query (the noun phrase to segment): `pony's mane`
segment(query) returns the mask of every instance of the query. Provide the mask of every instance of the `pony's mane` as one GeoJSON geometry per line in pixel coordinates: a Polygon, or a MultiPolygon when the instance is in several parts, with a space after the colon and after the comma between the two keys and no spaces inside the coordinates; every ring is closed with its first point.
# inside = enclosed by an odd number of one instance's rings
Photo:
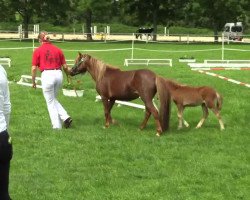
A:
{"type": "Polygon", "coordinates": [[[120,70],[120,68],[112,66],[113,65],[107,64],[106,63],[106,67],[110,69],[119,70],[120,70]]]}
{"type": "Polygon", "coordinates": [[[90,61],[90,65],[95,66],[93,69],[93,73],[96,79],[96,81],[100,81],[102,78],[106,70],[106,65],[101,61],[90,56],[89,63],[90,61]]]}
{"type": "Polygon", "coordinates": [[[96,81],[100,81],[104,75],[105,71],[106,73],[107,68],[112,69],[120,70],[119,69],[119,68],[114,67],[110,65],[106,64],[102,61],[97,59],[90,56],[90,61],[89,59],[90,65],[96,66],[92,69],[94,69],[93,73],[95,74],[96,80],[96,81]]]}

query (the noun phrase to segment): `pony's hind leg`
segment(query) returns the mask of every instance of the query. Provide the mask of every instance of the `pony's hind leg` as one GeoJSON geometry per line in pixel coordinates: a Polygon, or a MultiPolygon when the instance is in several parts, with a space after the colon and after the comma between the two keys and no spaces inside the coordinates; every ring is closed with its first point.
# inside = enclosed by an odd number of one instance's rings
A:
{"type": "Polygon", "coordinates": [[[112,119],[111,114],[111,110],[115,102],[115,100],[111,100],[109,101],[108,99],[104,98],[102,100],[104,108],[105,118],[105,127],[108,128],[111,122],[112,124],[114,121],[112,119]]]}
{"type": "MultiPolygon", "coordinates": [[[[150,103],[145,103],[146,111],[152,114],[155,120],[157,133],[156,135],[159,136],[162,134],[162,130],[159,117],[159,114],[157,110],[154,105],[153,106],[152,99],[150,103]]],[[[144,122],[148,120],[145,119],[147,118],[145,114],[145,117],[144,122]]],[[[148,119],[150,116],[149,114],[148,119]]]]}
{"type": "Polygon", "coordinates": [[[140,128],[141,130],[145,128],[147,124],[148,120],[150,117],[151,116],[151,112],[146,108],[145,109],[145,117],[142,123],[141,122],[140,128]]]}
{"type": "Polygon", "coordinates": [[[196,128],[197,129],[201,127],[208,116],[208,109],[206,105],[204,104],[202,104],[203,116],[202,118],[197,125],[196,128]]]}
{"type": "Polygon", "coordinates": [[[220,126],[220,130],[224,130],[225,129],[224,124],[221,118],[220,113],[216,108],[212,108],[214,109],[211,109],[216,116],[219,122],[220,126]]]}

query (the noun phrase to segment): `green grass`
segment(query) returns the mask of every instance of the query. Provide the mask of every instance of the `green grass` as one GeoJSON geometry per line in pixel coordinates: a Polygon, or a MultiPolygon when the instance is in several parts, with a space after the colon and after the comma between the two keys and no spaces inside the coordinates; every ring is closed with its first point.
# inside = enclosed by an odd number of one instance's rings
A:
{"type": "MultiPolygon", "coordinates": [[[[72,128],[59,131],[52,131],[45,102],[40,90],[22,86],[12,83],[10,87],[12,107],[10,131],[13,140],[14,156],[11,163],[10,184],[10,193],[13,199],[38,200],[56,199],[67,200],[139,199],[143,200],[188,199],[216,199],[221,200],[250,199],[249,157],[250,153],[249,138],[250,89],[213,77],[191,71],[185,64],[178,62],[178,58],[185,55],[193,56],[199,61],[206,59],[221,59],[221,54],[220,50],[208,52],[190,52],[193,50],[221,48],[218,44],[166,44],[136,43],[134,47],[158,50],[163,52],[135,50],[134,54],[135,58],[173,58],[173,68],[162,66],[152,66],[148,68],[163,76],[191,85],[209,85],[216,88],[224,97],[222,115],[226,130],[221,133],[216,117],[211,113],[202,128],[198,130],[194,129],[202,114],[200,107],[186,109],[184,115],[191,127],[177,131],[177,124],[176,109],[173,103],[169,131],[159,138],[155,136],[155,126],[152,118],[145,129],[141,132],[138,127],[144,116],[144,111],[127,107],[115,107],[112,111],[113,117],[120,123],[107,129],[103,129],[104,117],[102,103],[94,101],[96,95],[94,83],[89,75],[79,76],[85,86],[85,95],[81,98],[72,98],[59,95],[59,100],[73,118],[73,124],[72,128]],[[169,52],[170,50],[187,52],[169,52]]],[[[131,51],[83,51],[87,50],[99,50],[131,47],[131,43],[104,43],[71,42],[67,43],[57,43],[64,51],[67,59],[74,59],[78,52],[69,50],[80,50],[113,65],[120,67],[124,70],[131,70],[137,68],[145,68],[145,66],[123,66],[124,59],[131,56],[131,51]]],[[[12,60],[12,67],[7,69],[9,79],[17,82],[22,74],[30,74],[32,49],[25,50],[0,50],[0,55],[10,56],[12,60]]],[[[221,75],[250,83],[250,71],[220,71],[221,75]]],[[[236,59],[248,59],[250,53],[246,52],[225,51],[225,58],[236,59]]],[[[32,42],[9,42],[0,42],[0,47],[23,47],[32,46],[32,42]]],[[[229,48],[250,49],[250,45],[230,45],[229,48]]]]}

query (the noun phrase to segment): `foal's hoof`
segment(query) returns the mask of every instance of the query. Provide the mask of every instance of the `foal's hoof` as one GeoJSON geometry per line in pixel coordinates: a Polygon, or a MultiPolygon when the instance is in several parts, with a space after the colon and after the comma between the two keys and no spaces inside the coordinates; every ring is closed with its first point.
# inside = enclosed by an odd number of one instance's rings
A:
{"type": "Polygon", "coordinates": [[[105,126],[103,126],[104,129],[109,128],[109,124],[105,124],[105,126]]]}
{"type": "Polygon", "coordinates": [[[119,124],[118,123],[118,121],[114,120],[113,118],[111,122],[111,123],[115,125],[119,124]]]}
{"type": "Polygon", "coordinates": [[[158,137],[162,136],[161,135],[161,134],[157,132],[156,135],[158,137]]]}

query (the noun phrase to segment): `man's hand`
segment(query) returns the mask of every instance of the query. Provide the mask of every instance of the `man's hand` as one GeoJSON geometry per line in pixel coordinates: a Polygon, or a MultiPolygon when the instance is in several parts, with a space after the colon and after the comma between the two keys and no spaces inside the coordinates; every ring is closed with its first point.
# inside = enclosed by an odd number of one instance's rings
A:
{"type": "Polygon", "coordinates": [[[70,75],[71,69],[72,68],[68,67],[65,63],[63,66],[63,71],[64,71],[66,75],[70,75]]]}
{"type": "Polygon", "coordinates": [[[37,67],[36,66],[32,66],[31,68],[32,80],[32,88],[36,89],[36,75],[37,67]]]}

